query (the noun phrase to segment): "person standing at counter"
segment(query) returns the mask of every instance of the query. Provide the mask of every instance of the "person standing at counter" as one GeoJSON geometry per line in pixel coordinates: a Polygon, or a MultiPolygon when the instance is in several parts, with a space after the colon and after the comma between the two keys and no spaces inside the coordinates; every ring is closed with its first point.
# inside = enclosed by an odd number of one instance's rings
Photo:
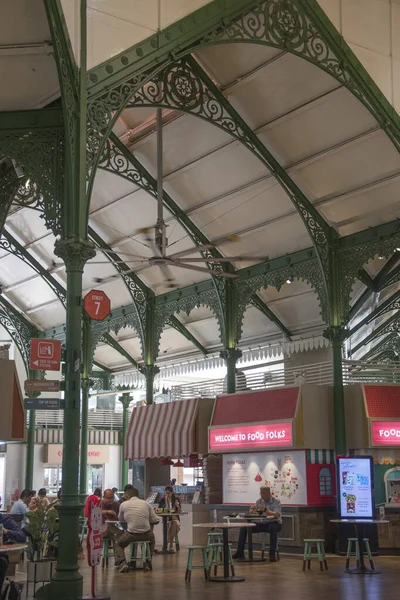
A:
{"type": "MultiPolygon", "coordinates": [[[[165,495],[159,503],[158,508],[178,513],[181,512],[181,504],[179,500],[175,495],[172,486],[167,485],[165,488],[165,495]]],[[[169,523],[168,532],[168,551],[172,553],[174,550],[173,546],[176,536],[180,530],[180,519],[178,515],[174,515],[168,518],[169,523]]]]}
{"type": "MultiPolygon", "coordinates": [[[[279,500],[271,495],[270,487],[266,486],[261,486],[260,491],[260,498],[250,507],[249,512],[253,514],[258,514],[261,516],[270,517],[268,519],[257,521],[254,528],[252,529],[252,533],[265,532],[270,535],[270,552],[269,554],[270,562],[276,562],[277,539],[277,535],[281,528],[282,521],[281,516],[281,504],[279,500]]],[[[240,528],[237,550],[233,557],[235,560],[245,559],[244,551],[247,537],[247,528],[240,528]]]]}

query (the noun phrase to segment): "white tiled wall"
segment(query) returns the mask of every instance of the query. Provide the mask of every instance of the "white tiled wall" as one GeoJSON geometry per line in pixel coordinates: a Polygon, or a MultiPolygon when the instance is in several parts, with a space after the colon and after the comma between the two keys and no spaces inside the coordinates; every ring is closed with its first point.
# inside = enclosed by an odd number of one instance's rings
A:
{"type": "Polygon", "coordinates": [[[320,5],[379,87],[398,112],[400,112],[400,0],[318,0],[320,5]]]}

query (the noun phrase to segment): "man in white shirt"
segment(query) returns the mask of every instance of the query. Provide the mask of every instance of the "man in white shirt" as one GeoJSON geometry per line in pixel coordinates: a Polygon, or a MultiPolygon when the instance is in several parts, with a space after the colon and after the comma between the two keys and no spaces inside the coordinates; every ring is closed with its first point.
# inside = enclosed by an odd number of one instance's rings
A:
{"type": "Polygon", "coordinates": [[[23,518],[21,523],[21,527],[25,527],[28,521],[26,516],[29,511],[29,505],[31,501],[32,497],[32,491],[25,489],[21,492],[20,499],[13,504],[11,508],[10,514],[14,514],[23,515],[23,518]]]}
{"type": "Polygon", "coordinates": [[[159,521],[153,509],[148,503],[143,500],[139,499],[139,491],[134,487],[126,492],[129,497],[129,499],[122,503],[119,510],[119,522],[127,524],[127,530],[118,538],[115,548],[115,566],[119,568],[119,572],[127,572],[129,568],[126,562],[125,549],[130,543],[138,541],[149,541],[150,545],[151,555],[154,552],[155,540],[153,528],[159,521]]]}

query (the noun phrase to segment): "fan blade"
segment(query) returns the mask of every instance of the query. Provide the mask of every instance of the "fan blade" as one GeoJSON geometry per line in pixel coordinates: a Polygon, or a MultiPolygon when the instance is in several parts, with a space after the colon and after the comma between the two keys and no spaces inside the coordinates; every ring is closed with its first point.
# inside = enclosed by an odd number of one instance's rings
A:
{"type": "Polygon", "coordinates": [[[142,266],[137,268],[131,269],[129,269],[120,273],[112,275],[108,277],[102,278],[93,278],[94,283],[99,283],[99,284],[107,280],[116,279],[123,276],[124,275],[128,275],[132,273],[136,274],[144,270],[153,266],[155,265],[151,264],[146,264],[142,266]]]}
{"type": "Polygon", "coordinates": [[[179,262],[175,264],[171,261],[171,265],[176,267],[181,268],[187,269],[214,275],[218,277],[228,278],[235,279],[240,279],[239,275],[234,273],[222,272],[215,272],[205,267],[200,267],[179,262]]]}
{"type": "MultiPolygon", "coordinates": [[[[142,257],[138,259],[132,259],[113,261],[108,260],[106,261],[93,261],[91,260],[88,264],[92,265],[107,264],[117,264],[138,263],[143,263],[148,262],[148,258],[142,257]]],[[[60,266],[64,265],[64,263],[56,263],[55,266],[60,266]]]]}
{"type": "Polygon", "coordinates": [[[139,255],[127,252],[125,252],[117,250],[113,250],[112,248],[108,248],[96,247],[95,249],[96,251],[100,251],[106,253],[112,253],[121,255],[125,256],[129,256],[139,258],[146,258],[142,255],[139,255]]]}
{"type": "MultiPolygon", "coordinates": [[[[269,257],[240,256],[239,256],[233,257],[213,258],[187,258],[181,259],[187,262],[216,262],[214,263],[223,262],[228,262],[249,261],[253,261],[258,262],[268,261],[269,257]]],[[[178,258],[175,262],[179,265],[181,261],[178,258]]]]}
{"type": "Polygon", "coordinates": [[[192,253],[194,251],[199,251],[216,249],[216,246],[231,242],[238,241],[240,236],[231,235],[211,241],[209,243],[197,246],[194,248],[184,250],[176,253],[169,256],[169,258],[177,258],[177,257],[192,253]]]}

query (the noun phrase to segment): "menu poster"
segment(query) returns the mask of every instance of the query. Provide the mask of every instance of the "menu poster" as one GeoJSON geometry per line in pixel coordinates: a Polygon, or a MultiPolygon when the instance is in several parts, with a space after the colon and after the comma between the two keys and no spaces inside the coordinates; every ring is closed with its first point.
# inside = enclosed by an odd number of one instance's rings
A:
{"type": "Polygon", "coordinates": [[[371,519],[374,515],[373,486],[373,474],[372,457],[354,457],[352,458],[338,458],[338,476],[339,504],[340,518],[360,518],[371,519]]]}
{"type": "Polygon", "coordinates": [[[306,456],[304,450],[296,451],[286,451],[257,453],[229,454],[223,455],[223,503],[228,504],[242,504],[251,505],[258,499],[261,485],[270,486],[272,495],[279,499],[283,505],[301,506],[307,504],[306,467],[306,456]]]}

